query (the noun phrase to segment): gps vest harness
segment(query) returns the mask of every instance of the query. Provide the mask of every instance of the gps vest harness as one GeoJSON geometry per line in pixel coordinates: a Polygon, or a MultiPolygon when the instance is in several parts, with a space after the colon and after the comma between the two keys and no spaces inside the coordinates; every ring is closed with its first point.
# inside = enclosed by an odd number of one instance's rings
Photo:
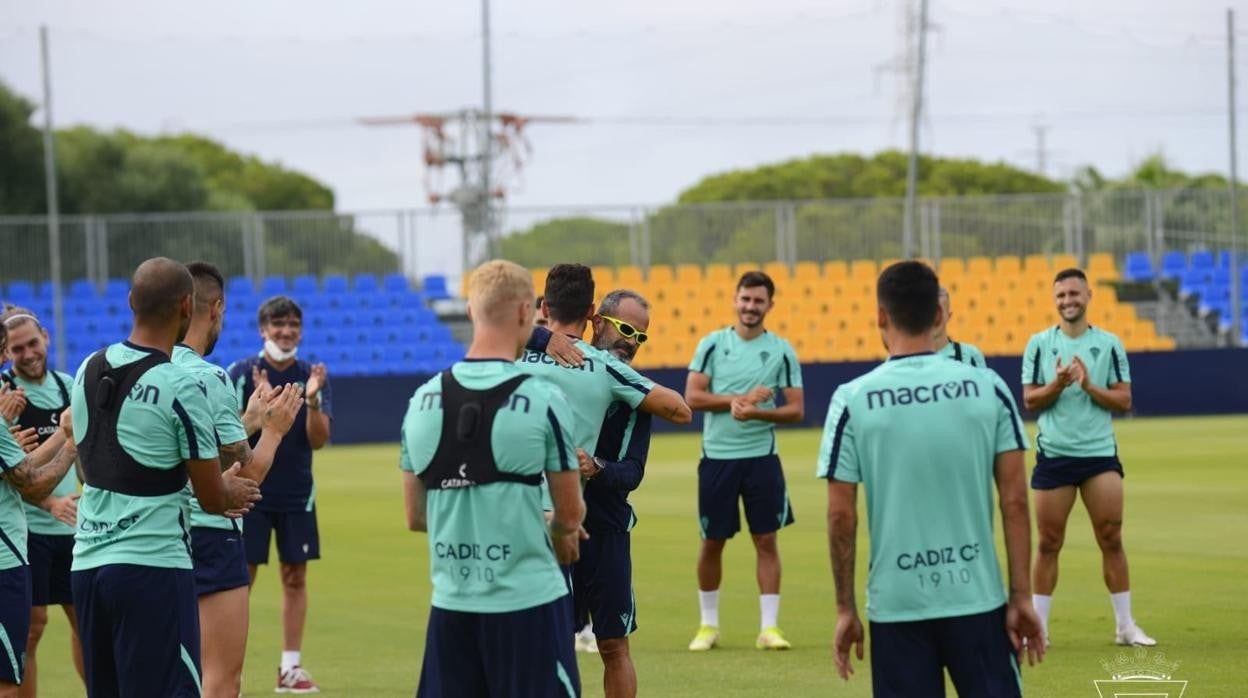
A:
{"type": "Polygon", "coordinates": [[[139,378],[155,366],[169,362],[168,357],[160,353],[152,353],[136,362],[117,367],[108,364],[103,349],[92,356],[85,367],[84,390],[88,415],[88,428],[79,446],[85,483],[93,487],[133,496],[158,496],[176,493],[186,485],[189,476],[182,464],[169,469],[147,467],[130,456],[120,444],[117,427],[122,408],[139,378]]]}
{"type": "MultiPolygon", "coordinates": [[[[48,371],[46,375],[55,380],[61,399],[61,406],[53,408],[39,408],[28,398],[24,407],[15,424],[23,429],[36,428],[39,444],[46,442],[59,428],[59,420],[61,412],[70,406],[70,397],[68,388],[58,374],[54,371],[48,371]]],[[[1,379],[13,389],[17,389],[15,370],[11,370],[0,375],[1,379]]]]}
{"type": "Polygon", "coordinates": [[[438,447],[429,465],[419,476],[428,490],[468,488],[498,482],[512,482],[536,486],[542,483],[541,474],[523,475],[500,471],[492,451],[491,438],[494,421],[498,411],[507,407],[513,393],[529,376],[525,375],[516,376],[486,390],[469,390],[460,385],[447,369],[441,375],[442,426],[438,447]]]}

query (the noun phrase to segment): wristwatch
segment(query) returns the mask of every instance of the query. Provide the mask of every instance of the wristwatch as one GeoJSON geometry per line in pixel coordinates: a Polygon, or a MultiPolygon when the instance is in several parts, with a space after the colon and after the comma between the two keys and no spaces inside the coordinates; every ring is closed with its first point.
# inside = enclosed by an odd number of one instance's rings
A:
{"type": "Polygon", "coordinates": [[[603,459],[596,456],[591,459],[595,465],[596,469],[592,477],[597,475],[605,470],[607,466],[607,462],[603,459]]]}

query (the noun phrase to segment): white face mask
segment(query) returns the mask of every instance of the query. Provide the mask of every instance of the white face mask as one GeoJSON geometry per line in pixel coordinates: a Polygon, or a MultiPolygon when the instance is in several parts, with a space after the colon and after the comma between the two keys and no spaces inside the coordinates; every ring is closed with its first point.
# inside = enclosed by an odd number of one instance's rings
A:
{"type": "Polygon", "coordinates": [[[264,346],[265,353],[271,358],[278,362],[284,362],[295,358],[298,350],[297,346],[288,351],[283,351],[273,340],[266,340],[264,346]]]}

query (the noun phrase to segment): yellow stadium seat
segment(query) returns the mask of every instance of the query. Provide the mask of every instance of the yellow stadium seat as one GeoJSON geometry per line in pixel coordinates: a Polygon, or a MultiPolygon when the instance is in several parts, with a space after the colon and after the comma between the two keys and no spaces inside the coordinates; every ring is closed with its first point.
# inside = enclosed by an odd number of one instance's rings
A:
{"type": "Polygon", "coordinates": [[[1011,255],[995,257],[994,264],[995,273],[999,275],[1004,275],[1021,276],[1023,273],[1023,262],[1019,257],[1011,255]]]}
{"type": "Polygon", "coordinates": [[[542,295],[544,292],[545,284],[548,272],[548,269],[533,269],[532,272],[534,285],[537,295],[542,295]]]}
{"type": "Polygon", "coordinates": [[[1113,281],[1119,278],[1114,257],[1108,253],[1096,253],[1089,256],[1087,274],[1097,283],[1104,281],[1113,281]]]}
{"type": "Polygon", "coordinates": [[[1045,255],[1029,255],[1024,259],[1023,272],[1027,276],[1047,278],[1051,275],[1049,261],[1045,255]]]}
{"type": "Polygon", "coordinates": [[[990,258],[982,256],[976,256],[970,258],[967,262],[967,274],[973,277],[984,278],[991,277],[993,272],[992,261],[990,258]]]}
{"type": "Polygon", "coordinates": [[[823,267],[823,277],[826,279],[836,281],[847,279],[849,275],[848,266],[843,260],[834,260],[825,263],[823,267]]]}
{"type": "Polygon", "coordinates": [[[965,262],[960,258],[942,258],[937,271],[941,283],[947,287],[949,283],[965,276],[967,272],[965,262]]]}
{"type": "Polygon", "coordinates": [[[785,284],[790,280],[792,275],[788,264],[780,262],[769,262],[763,265],[762,271],[772,278],[773,282],[779,285],[785,284]]]}
{"type": "Polygon", "coordinates": [[[762,270],[763,266],[762,264],[755,262],[741,262],[733,265],[733,274],[732,279],[733,283],[739,280],[742,275],[749,271],[755,271],[762,270]]]}
{"type": "Polygon", "coordinates": [[[681,264],[676,267],[675,274],[675,278],[678,283],[699,284],[703,283],[703,274],[701,266],[690,264],[681,264]]]}
{"type": "Polygon", "coordinates": [[[811,261],[800,261],[795,264],[792,277],[795,280],[816,280],[821,278],[821,271],[818,263],[811,261]]]}
{"type": "Polygon", "coordinates": [[[593,266],[591,271],[595,284],[596,289],[600,295],[604,294],[615,287],[615,275],[614,268],[606,266],[593,266]]]}
{"type": "Polygon", "coordinates": [[[1079,264],[1077,259],[1074,255],[1064,254],[1054,255],[1050,269],[1055,274],[1062,270],[1070,268],[1078,268],[1079,264]]]}
{"type": "Polygon", "coordinates": [[[671,266],[662,264],[651,265],[647,278],[647,282],[652,288],[656,285],[670,284],[674,282],[675,278],[674,272],[671,266]]]}
{"type": "Polygon", "coordinates": [[[716,284],[720,283],[727,284],[731,284],[734,280],[730,266],[726,264],[707,264],[705,271],[705,282],[709,284],[716,284]]]}
{"type": "Polygon", "coordinates": [[[636,290],[642,286],[642,276],[640,268],[634,265],[624,265],[615,268],[615,282],[618,287],[629,288],[636,290]]]}
{"type": "Polygon", "coordinates": [[[876,263],[872,260],[854,260],[850,266],[850,278],[862,280],[862,279],[869,280],[873,285],[878,276],[879,272],[876,263]]]}

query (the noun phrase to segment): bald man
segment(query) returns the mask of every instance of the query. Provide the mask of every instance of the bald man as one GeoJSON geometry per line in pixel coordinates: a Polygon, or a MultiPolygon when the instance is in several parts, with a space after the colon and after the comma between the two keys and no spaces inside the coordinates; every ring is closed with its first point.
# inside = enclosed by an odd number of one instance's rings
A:
{"type": "Polygon", "coordinates": [[[952,315],[950,308],[950,296],[947,288],[941,287],[939,291],[939,303],[942,313],[934,330],[933,339],[935,353],[978,368],[986,368],[986,361],[984,355],[978,348],[971,344],[952,340],[948,335],[947,328],[952,315]]]}
{"type": "Polygon", "coordinates": [[[198,379],[169,361],[174,345],[185,337],[192,318],[194,285],[186,266],[166,258],[153,258],[140,265],[133,276],[129,298],[134,327],[127,340],[94,353],[78,370],[71,395],[72,420],[85,483],[79,506],[72,576],[73,600],[80,630],[88,694],[94,698],[129,696],[200,696],[200,640],[197,603],[187,529],[189,482],[202,509],[208,513],[240,517],[260,496],[256,482],[238,476],[238,462],[222,473],[206,390],[198,379]]]}

